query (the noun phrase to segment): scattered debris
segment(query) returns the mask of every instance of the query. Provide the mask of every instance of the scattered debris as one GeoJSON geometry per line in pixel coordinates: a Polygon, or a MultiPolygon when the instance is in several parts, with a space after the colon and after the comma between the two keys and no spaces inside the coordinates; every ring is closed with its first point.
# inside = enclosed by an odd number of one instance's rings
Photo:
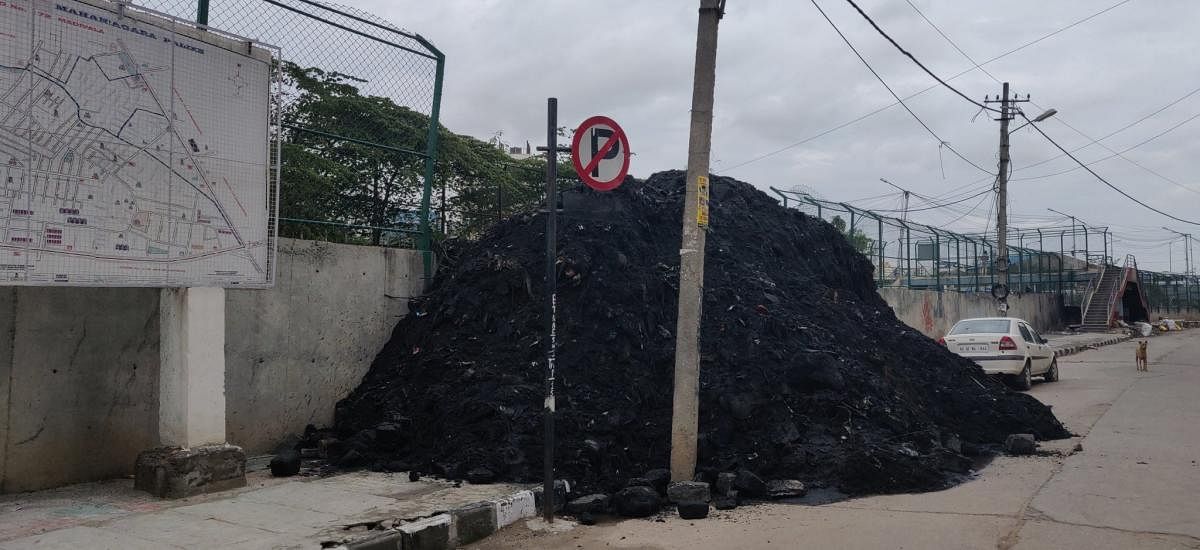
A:
{"type": "Polygon", "coordinates": [[[495,474],[490,469],[484,468],[476,468],[467,472],[466,477],[468,482],[472,484],[489,484],[495,482],[495,474]]]}
{"type": "Polygon", "coordinates": [[[807,488],[804,483],[797,480],[772,480],[767,483],[767,493],[770,498],[775,499],[796,498],[803,497],[807,492],[807,488]]]}
{"type": "Polygon", "coordinates": [[[586,513],[603,513],[607,511],[609,506],[609,497],[604,494],[592,494],[571,500],[566,507],[566,511],[571,514],[580,515],[586,513]]]}
{"type": "Polygon", "coordinates": [[[737,491],[731,491],[731,494],[718,497],[713,500],[713,507],[719,510],[728,510],[736,508],[738,504],[737,495],[736,496],[737,491]]]}
{"type": "Polygon", "coordinates": [[[723,472],[718,474],[716,481],[716,490],[718,495],[728,495],[733,488],[734,482],[736,478],[736,474],[729,472],[723,472]]]}
{"type": "Polygon", "coordinates": [[[1005,451],[1013,455],[1026,455],[1035,454],[1037,447],[1037,441],[1034,435],[1030,434],[1011,434],[1006,439],[1004,445],[1005,451]]]}
{"type": "Polygon", "coordinates": [[[733,482],[733,486],[742,496],[752,498],[762,498],[767,496],[768,490],[766,483],[756,475],[748,470],[741,469],[736,472],[733,482]]]}
{"type": "Polygon", "coordinates": [[[301,464],[301,458],[300,453],[294,450],[283,450],[274,456],[269,463],[269,468],[273,477],[288,477],[296,475],[300,472],[301,464]]]}
{"type": "MultiPolygon", "coordinates": [[[[704,480],[714,484],[721,473],[736,472],[733,486],[743,498],[766,498],[764,478],[822,482],[847,494],[908,492],[944,488],[971,471],[967,449],[997,449],[1009,433],[1031,433],[1044,440],[1069,436],[1048,408],[1026,394],[1011,392],[976,366],[902,324],[876,292],[871,264],[830,224],[781,205],[748,184],[724,177],[711,178],[712,225],[708,229],[700,377],[699,464],[704,480]]],[[[499,480],[529,482],[541,479],[544,360],[543,287],[545,214],[528,214],[498,224],[478,241],[460,245],[445,259],[428,295],[417,299],[357,389],[337,406],[335,432],[345,444],[324,447],[327,453],[357,451],[379,466],[395,459],[448,479],[462,479],[473,469],[486,468],[499,480]]],[[[556,471],[581,494],[618,492],[612,502],[627,513],[643,513],[665,488],[648,470],[668,464],[681,215],[685,174],[671,170],[605,193],[566,191],[558,249],[559,272],[556,428],[556,471]],[[640,472],[647,491],[623,487],[640,472]]]]}
{"type": "Polygon", "coordinates": [[[681,518],[686,520],[703,519],[707,517],[709,512],[709,504],[704,501],[684,501],[677,503],[677,510],[681,518]]]}
{"type": "Polygon", "coordinates": [[[660,510],[660,497],[652,488],[644,486],[634,486],[620,490],[612,496],[613,507],[619,515],[627,517],[649,517],[660,510]]]}
{"type": "Polygon", "coordinates": [[[667,498],[669,502],[677,503],[691,501],[707,502],[709,499],[709,483],[690,481],[671,482],[667,488],[667,498]]]}

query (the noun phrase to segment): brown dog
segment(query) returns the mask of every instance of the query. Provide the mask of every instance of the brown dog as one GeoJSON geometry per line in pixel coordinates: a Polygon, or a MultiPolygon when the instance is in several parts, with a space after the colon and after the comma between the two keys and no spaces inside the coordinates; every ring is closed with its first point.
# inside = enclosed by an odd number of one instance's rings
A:
{"type": "Polygon", "coordinates": [[[1137,347],[1135,353],[1135,357],[1138,371],[1148,371],[1148,366],[1147,351],[1148,343],[1145,339],[1137,342],[1137,347]]]}

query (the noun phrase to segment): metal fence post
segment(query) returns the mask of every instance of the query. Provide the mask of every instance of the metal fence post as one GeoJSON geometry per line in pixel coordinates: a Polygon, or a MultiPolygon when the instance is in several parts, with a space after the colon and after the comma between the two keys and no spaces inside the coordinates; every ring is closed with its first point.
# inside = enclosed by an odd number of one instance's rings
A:
{"type": "Polygon", "coordinates": [[[884,272],[886,271],[885,250],[885,243],[883,239],[883,224],[881,219],[877,217],[878,229],[878,233],[876,242],[879,246],[879,263],[880,279],[881,287],[884,280],[884,272]]]}
{"type": "Polygon", "coordinates": [[[971,241],[973,261],[974,285],[973,292],[979,292],[980,279],[979,258],[978,243],[972,239],[971,241]]]}
{"type": "Polygon", "coordinates": [[[905,250],[907,271],[907,275],[906,279],[908,288],[912,288],[912,262],[911,239],[911,228],[904,224],[906,237],[905,250]]]}
{"type": "Polygon", "coordinates": [[[424,176],[420,210],[420,228],[421,234],[419,246],[422,252],[424,273],[426,279],[433,278],[433,265],[431,239],[429,223],[430,200],[435,172],[440,125],[439,120],[445,62],[445,55],[426,39],[417,34],[416,39],[436,56],[436,68],[429,127],[427,131],[424,176]]]}
{"type": "Polygon", "coordinates": [[[1039,238],[1038,265],[1038,291],[1044,291],[1043,286],[1045,275],[1045,270],[1043,264],[1043,258],[1045,254],[1043,235],[1041,230],[1039,227],[1037,231],[1039,238]]]}
{"type": "Polygon", "coordinates": [[[957,236],[954,237],[955,245],[955,267],[956,279],[955,290],[961,293],[961,274],[962,268],[961,255],[960,242],[957,236]]]}

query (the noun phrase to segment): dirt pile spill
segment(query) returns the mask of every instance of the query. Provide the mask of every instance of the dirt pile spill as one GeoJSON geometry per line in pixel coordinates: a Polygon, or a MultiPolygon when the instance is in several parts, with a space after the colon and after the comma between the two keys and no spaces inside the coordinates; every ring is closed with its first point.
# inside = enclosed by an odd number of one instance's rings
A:
{"type": "MultiPolygon", "coordinates": [[[[966,455],[1019,431],[1049,440],[1069,435],[1047,408],[1027,395],[1011,392],[977,368],[901,323],[875,291],[871,265],[830,224],[783,207],[745,182],[714,176],[712,183],[712,225],[708,234],[701,370],[700,467],[709,474],[745,468],[766,479],[795,479],[853,494],[938,489],[971,466],[966,455]]],[[[458,478],[486,469],[499,479],[533,481],[540,477],[542,459],[544,214],[506,220],[443,267],[430,293],[412,306],[358,388],[337,407],[336,426],[348,449],[367,460],[458,478]]],[[[568,193],[559,229],[558,474],[587,491],[615,491],[630,479],[668,464],[683,173],[671,170],[607,193],[568,193]]]]}

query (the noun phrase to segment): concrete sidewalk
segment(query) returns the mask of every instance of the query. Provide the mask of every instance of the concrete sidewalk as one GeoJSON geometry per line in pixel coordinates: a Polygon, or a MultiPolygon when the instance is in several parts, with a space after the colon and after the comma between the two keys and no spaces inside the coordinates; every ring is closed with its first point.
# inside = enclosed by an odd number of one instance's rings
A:
{"type": "Polygon", "coordinates": [[[259,549],[298,548],[397,548],[401,537],[418,541],[404,548],[448,548],[457,543],[473,541],[521,518],[535,515],[534,493],[521,486],[503,484],[455,486],[452,482],[428,479],[410,483],[407,474],[356,472],[321,478],[272,478],[265,472],[249,473],[247,488],[174,501],[160,500],[133,489],[131,479],[77,485],[49,491],[0,496],[0,549],[53,549],[76,550],[80,548],[143,549],[184,548],[259,549]]]}

